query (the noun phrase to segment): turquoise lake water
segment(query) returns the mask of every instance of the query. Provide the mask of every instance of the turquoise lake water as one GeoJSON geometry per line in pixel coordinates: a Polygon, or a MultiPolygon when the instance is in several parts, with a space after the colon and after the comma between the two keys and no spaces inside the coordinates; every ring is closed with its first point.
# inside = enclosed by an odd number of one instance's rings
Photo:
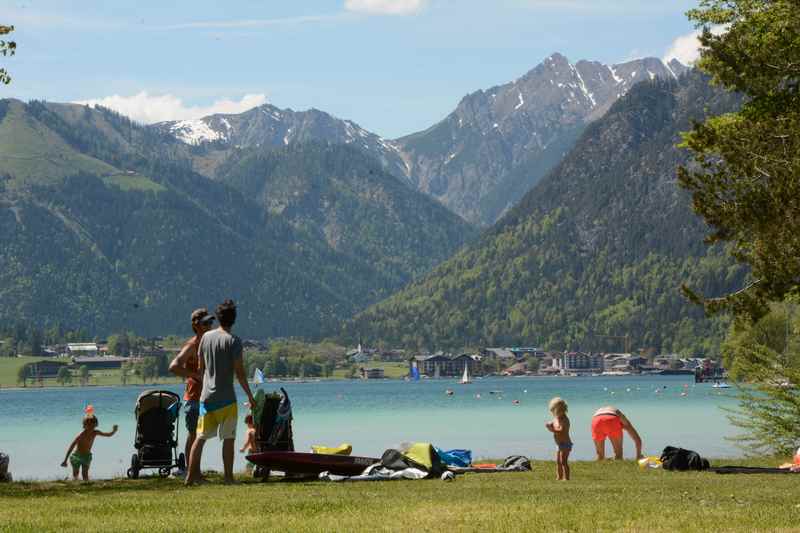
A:
{"type": "MultiPolygon", "coordinates": [[[[734,389],[713,389],[710,384],[694,384],[690,377],[628,377],[558,378],[486,378],[465,386],[449,380],[397,381],[336,381],[283,384],[293,401],[295,444],[297,451],[307,451],[312,444],[337,445],[344,442],[352,443],[355,455],[378,456],[385,450],[402,442],[425,441],[442,448],[471,448],[474,458],[519,454],[549,460],[555,449],[551,435],[543,426],[548,419],[547,402],[557,394],[569,403],[575,459],[592,459],[594,450],[589,431],[590,418],[596,408],[610,404],[621,408],[641,433],[646,454],[659,454],[665,445],[678,445],[711,457],[734,457],[740,452],[724,438],[736,434],[720,407],[735,407],[734,389]],[[454,396],[444,394],[447,388],[454,390],[454,396]]],[[[143,390],[154,387],[131,386],[127,387],[0,390],[0,450],[11,455],[11,469],[16,479],[61,479],[69,473],[60,466],[69,443],[80,430],[84,405],[92,403],[102,430],[110,430],[113,424],[121,426],[117,436],[96,439],[91,475],[97,479],[123,475],[132,455],[135,426],[133,411],[136,398],[143,390]]],[[[221,444],[213,440],[207,444],[202,467],[221,470],[221,444]]],[[[243,469],[246,461],[240,453],[236,456],[236,470],[243,469]]],[[[281,384],[267,383],[260,386],[266,390],[276,390],[281,384]]],[[[632,443],[626,438],[626,457],[633,453],[632,443]]],[[[241,444],[244,426],[242,422],[237,440],[237,451],[241,444]]],[[[179,434],[182,446],[185,434],[182,422],[179,434]]],[[[163,387],[181,393],[181,386],[163,387]]]]}

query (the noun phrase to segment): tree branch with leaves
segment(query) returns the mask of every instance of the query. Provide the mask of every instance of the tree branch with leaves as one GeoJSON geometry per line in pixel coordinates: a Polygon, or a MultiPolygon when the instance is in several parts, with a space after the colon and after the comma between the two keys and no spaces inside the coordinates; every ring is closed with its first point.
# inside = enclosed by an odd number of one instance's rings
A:
{"type": "MultiPolygon", "coordinates": [[[[0,53],[5,57],[14,56],[16,52],[16,42],[4,39],[0,39],[0,53]]],[[[0,68],[0,83],[9,84],[11,80],[11,77],[5,68],[0,68]]],[[[0,36],[7,35],[14,31],[14,26],[10,26],[0,25],[0,36]]]]}
{"type": "Polygon", "coordinates": [[[694,301],[704,304],[710,314],[725,308],[757,320],[769,311],[769,303],[800,293],[800,0],[701,0],[700,7],[689,12],[689,16],[701,29],[702,54],[697,66],[711,76],[714,82],[746,96],[746,101],[739,112],[716,117],[694,125],[693,130],[684,135],[684,143],[694,154],[694,164],[679,169],[679,184],[691,193],[694,209],[712,228],[707,243],[727,242],[734,257],[751,268],[752,281],[740,291],[714,298],[707,298],[684,285],[684,292],[694,301]],[[722,26],[725,32],[711,31],[722,26]]]}

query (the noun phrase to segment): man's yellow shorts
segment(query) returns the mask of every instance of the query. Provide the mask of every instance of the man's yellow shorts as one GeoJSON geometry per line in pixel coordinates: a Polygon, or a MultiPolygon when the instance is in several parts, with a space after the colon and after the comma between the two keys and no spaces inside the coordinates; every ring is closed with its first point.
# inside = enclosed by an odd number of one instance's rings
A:
{"type": "Polygon", "coordinates": [[[238,419],[238,411],[236,402],[210,410],[208,405],[200,401],[199,415],[199,419],[197,427],[197,437],[206,440],[219,436],[221,440],[235,439],[238,419]]]}

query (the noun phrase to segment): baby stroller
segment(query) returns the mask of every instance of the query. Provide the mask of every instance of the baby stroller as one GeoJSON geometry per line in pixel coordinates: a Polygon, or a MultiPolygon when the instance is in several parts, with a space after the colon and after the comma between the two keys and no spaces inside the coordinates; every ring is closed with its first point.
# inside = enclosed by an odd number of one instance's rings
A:
{"type": "Polygon", "coordinates": [[[174,467],[184,471],[186,467],[186,459],[183,453],[177,454],[178,438],[177,422],[181,405],[180,397],[171,391],[150,390],[144,392],[138,397],[135,408],[136,425],[135,446],[137,452],[132,455],[130,467],[127,472],[128,478],[137,479],[141,470],[147,468],[157,468],[161,477],[168,477],[174,467]]]}
{"type": "MultiPolygon", "coordinates": [[[[281,394],[274,393],[266,394],[260,389],[256,395],[253,416],[256,431],[254,452],[275,451],[294,451],[291,402],[285,389],[281,387],[281,394]]],[[[270,471],[257,465],[254,470],[254,477],[266,481],[269,477],[270,471]]]]}

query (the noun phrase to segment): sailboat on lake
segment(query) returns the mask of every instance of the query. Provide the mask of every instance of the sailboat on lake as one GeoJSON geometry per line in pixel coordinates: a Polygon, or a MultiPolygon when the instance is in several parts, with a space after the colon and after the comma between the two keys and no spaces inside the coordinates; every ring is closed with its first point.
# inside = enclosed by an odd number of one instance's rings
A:
{"type": "Polygon", "coordinates": [[[464,371],[462,377],[460,384],[471,384],[472,382],[469,373],[469,368],[468,364],[465,363],[464,371]]]}

